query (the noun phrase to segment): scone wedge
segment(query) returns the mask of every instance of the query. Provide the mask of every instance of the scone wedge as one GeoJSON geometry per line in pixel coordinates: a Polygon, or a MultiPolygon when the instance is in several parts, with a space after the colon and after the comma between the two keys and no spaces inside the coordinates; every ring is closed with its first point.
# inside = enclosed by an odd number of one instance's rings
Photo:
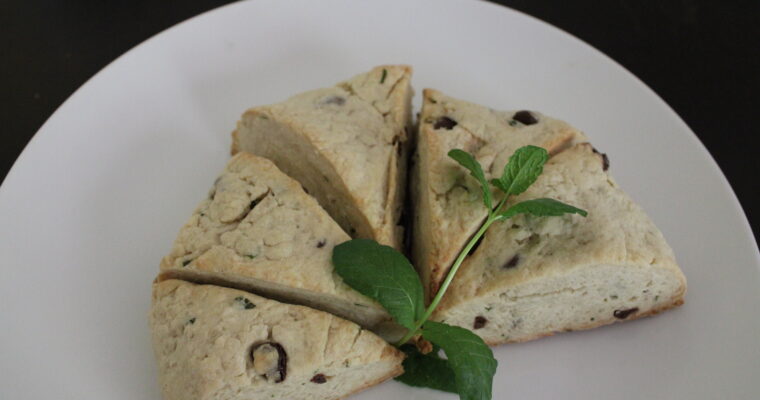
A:
{"type": "Polygon", "coordinates": [[[161,387],[165,400],[262,400],[281,399],[302,400],[340,399],[402,373],[403,354],[373,334],[348,321],[307,307],[283,304],[238,290],[208,285],[199,285],[177,280],[169,280],[154,284],[150,321],[155,355],[157,359],[161,387]]]}
{"type": "Polygon", "coordinates": [[[388,65],[378,67],[329,88],[318,89],[299,94],[281,103],[253,108],[245,112],[232,135],[232,154],[245,151],[273,160],[280,169],[301,183],[320,203],[345,231],[353,237],[368,238],[400,249],[403,234],[402,223],[402,210],[406,181],[407,130],[411,122],[411,67],[388,65]]]}
{"type": "Polygon", "coordinates": [[[589,144],[579,144],[561,152],[548,161],[537,181],[512,202],[538,198],[553,198],[586,210],[589,216],[567,215],[560,217],[534,217],[522,215],[491,225],[479,247],[466,259],[434,316],[437,320],[471,329],[489,344],[529,340],[557,332],[584,329],[645,316],[682,304],[686,288],[686,280],[662,234],[648,217],[618,186],[607,172],[608,159],[589,144]]]}
{"type": "MultiPolygon", "coordinates": [[[[427,89],[423,91],[423,104],[420,117],[414,161],[411,190],[416,211],[413,221],[413,242],[412,253],[415,265],[419,270],[428,298],[435,294],[457,255],[486,218],[487,213],[482,204],[480,190],[476,182],[469,177],[469,173],[448,156],[449,151],[456,148],[462,149],[472,154],[481,164],[488,179],[501,175],[502,169],[514,151],[525,145],[533,145],[545,148],[552,155],[574,143],[587,140],[582,133],[563,122],[535,112],[523,111],[496,111],[486,107],[449,97],[435,90],[427,89]]],[[[501,193],[493,192],[498,200],[501,193]]]]}
{"type": "Polygon", "coordinates": [[[385,332],[395,326],[387,313],[379,304],[348,287],[335,272],[331,260],[332,248],[350,238],[313,198],[303,190],[300,184],[283,173],[269,160],[246,153],[238,153],[228,163],[215,182],[207,199],[203,200],[180,231],[170,253],[161,262],[159,280],[180,279],[201,283],[210,283],[250,291],[276,300],[308,306],[332,313],[374,330],[385,332]]]}

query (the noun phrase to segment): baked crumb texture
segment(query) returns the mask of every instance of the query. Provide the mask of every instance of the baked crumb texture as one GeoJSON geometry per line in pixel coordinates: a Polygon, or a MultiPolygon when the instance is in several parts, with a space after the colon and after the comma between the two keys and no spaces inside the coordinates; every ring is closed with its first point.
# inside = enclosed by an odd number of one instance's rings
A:
{"type": "Polygon", "coordinates": [[[330,312],[358,323],[362,326],[386,333],[391,325],[390,317],[379,304],[349,288],[334,271],[331,259],[333,246],[350,239],[319,205],[315,199],[304,191],[300,184],[283,173],[269,160],[243,152],[234,156],[214,183],[207,198],[202,201],[180,232],[169,255],[162,260],[160,279],[182,279],[198,283],[207,283],[247,290],[281,301],[309,306],[330,312]]]}
{"type": "Polygon", "coordinates": [[[370,238],[401,249],[403,236],[402,211],[406,182],[406,162],[409,146],[412,90],[410,84],[412,67],[388,65],[378,67],[329,88],[318,89],[299,94],[281,103],[253,108],[245,112],[232,135],[232,153],[246,151],[272,160],[278,167],[303,185],[351,237],[370,238]]]}
{"type": "Polygon", "coordinates": [[[507,342],[530,340],[557,332],[586,329],[650,315],[683,303],[686,281],[661,233],[647,216],[618,186],[605,170],[605,158],[589,144],[579,144],[561,152],[549,160],[537,182],[513,201],[545,197],[554,198],[587,210],[589,216],[570,215],[548,218],[539,218],[523,215],[492,225],[475,252],[468,256],[434,317],[438,320],[471,329],[491,345],[507,342]]]}
{"type": "Polygon", "coordinates": [[[326,313],[301,306],[283,304],[238,290],[208,285],[199,285],[177,280],[167,280],[154,285],[150,320],[162,391],[166,400],[279,399],[338,399],[401,374],[402,353],[378,337],[354,324],[326,313]]]}

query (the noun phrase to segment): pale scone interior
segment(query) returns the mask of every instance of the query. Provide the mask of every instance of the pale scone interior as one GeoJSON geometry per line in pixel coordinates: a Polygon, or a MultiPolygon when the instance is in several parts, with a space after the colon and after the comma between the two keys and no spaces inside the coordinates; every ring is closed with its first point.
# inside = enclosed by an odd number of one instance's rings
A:
{"type": "Polygon", "coordinates": [[[233,139],[232,152],[246,151],[272,160],[278,167],[303,185],[351,237],[368,238],[401,249],[403,233],[401,220],[406,184],[406,164],[409,137],[407,130],[411,124],[411,67],[388,65],[378,67],[332,87],[314,90],[296,95],[281,103],[253,108],[244,113],[232,135],[233,139]]]}
{"type": "Polygon", "coordinates": [[[177,280],[167,280],[154,285],[150,321],[162,392],[166,400],[196,400],[321,399],[328,400],[339,399],[398,375],[402,372],[402,353],[375,335],[355,324],[326,313],[301,306],[284,304],[242,291],[210,285],[199,285],[177,280]]]}
{"type": "Polygon", "coordinates": [[[476,250],[468,256],[434,316],[437,320],[471,329],[490,344],[528,340],[562,331],[586,329],[645,316],[682,304],[686,286],[686,281],[670,248],[661,233],[649,218],[619,187],[608,173],[609,160],[588,144],[580,144],[564,151],[549,160],[535,184],[511,202],[540,198],[553,198],[586,210],[588,217],[572,214],[559,217],[537,217],[522,215],[492,225],[476,250]]]}

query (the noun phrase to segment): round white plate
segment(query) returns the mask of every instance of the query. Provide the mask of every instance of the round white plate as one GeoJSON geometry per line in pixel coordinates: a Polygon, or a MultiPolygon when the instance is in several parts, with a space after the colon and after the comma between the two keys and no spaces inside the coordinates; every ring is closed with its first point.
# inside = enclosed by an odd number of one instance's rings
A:
{"type": "MultiPolygon", "coordinates": [[[[241,112],[250,106],[276,102],[300,91],[331,84],[381,63],[408,63],[415,67],[414,87],[434,87],[452,95],[502,109],[536,109],[565,120],[585,131],[597,147],[610,155],[614,177],[652,217],[671,243],[690,284],[685,306],[656,317],[494,349],[500,364],[494,384],[494,399],[747,399],[760,397],[760,255],[740,206],[720,170],[687,126],[662,100],[624,69],[584,43],[535,19],[488,3],[456,0],[292,1],[259,0],[222,7],[167,30],[125,54],[95,76],[65,102],[39,131],[6,178],[0,193],[0,399],[160,399],[147,324],[151,282],[176,233],[228,158],[229,134],[241,112]]],[[[389,382],[354,397],[358,399],[420,399],[456,397],[389,382]]]]}

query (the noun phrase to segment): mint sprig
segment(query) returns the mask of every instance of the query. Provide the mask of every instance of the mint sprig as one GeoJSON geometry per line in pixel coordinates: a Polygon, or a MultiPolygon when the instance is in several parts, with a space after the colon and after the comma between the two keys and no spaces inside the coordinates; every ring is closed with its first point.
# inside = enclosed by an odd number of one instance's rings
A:
{"type": "Polygon", "coordinates": [[[423,386],[445,391],[455,391],[464,400],[491,400],[492,382],[497,364],[490,349],[479,336],[466,329],[428,320],[441,301],[463,261],[492,224],[523,213],[538,216],[559,216],[565,214],[587,215],[586,211],[553,199],[542,198],[523,201],[504,209],[510,197],[525,192],[539,177],[549,156],[545,149],[534,146],[526,146],[519,149],[511,156],[500,177],[488,181],[479,162],[471,154],[459,149],[451,150],[448,155],[469,171],[481,187],[483,203],[489,212],[483,224],[462,249],[428,307],[424,307],[422,285],[410,262],[398,251],[366,239],[355,239],[336,246],[333,252],[333,261],[336,271],[349,286],[380,303],[399,324],[407,328],[409,332],[396,344],[409,355],[404,363],[406,373],[397,380],[413,386],[423,386]],[[419,354],[414,346],[404,345],[418,334],[434,344],[436,350],[428,355],[419,354]],[[503,193],[495,208],[492,186],[503,193]],[[437,356],[438,348],[443,350],[447,359],[437,356]]]}

